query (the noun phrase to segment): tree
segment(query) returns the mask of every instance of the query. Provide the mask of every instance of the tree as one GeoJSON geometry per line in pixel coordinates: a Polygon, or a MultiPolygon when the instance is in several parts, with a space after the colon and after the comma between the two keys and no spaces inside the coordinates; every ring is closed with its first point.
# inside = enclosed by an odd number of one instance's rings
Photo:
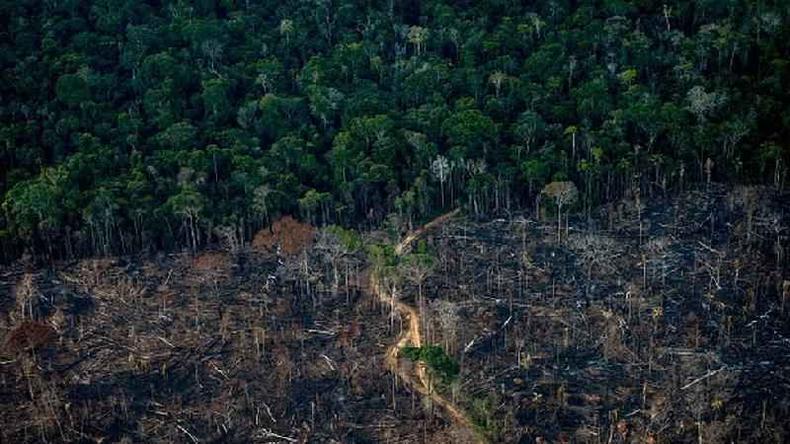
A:
{"type": "Polygon", "coordinates": [[[228,98],[229,83],[225,80],[221,79],[212,79],[203,82],[203,92],[202,96],[207,114],[216,119],[220,119],[227,115],[230,108],[230,102],[228,98]]]}
{"type": "Polygon", "coordinates": [[[395,309],[395,305],[397,294],[397,289],[400,284],[402,277],[398,266],[399,260],[394,247],[389,244],[372,244],[367,247],[368,257],[373,266],[373,272],[378,278],[380,284],[389,289],[388,293],[390,296],[390,330],[394,329],[395,309]]]}
{"type": "Polygon", "coordinates": [[[299,200],[299,206],[306,217],[312,224],[317,225],[320,219],[325,224],[329,218],[329,206],[331,202],[331,197],[330,193],[324,192],[319,192],[314,189],[308,189],[299,200]]]}
{"type": "Polygon", "coordinates": [[[544,187],[541,194],[544,194],[553,200],[557,210],[557,221],[558,225],[557,232],[557,241],[561,242],[562,214],[562,208],[572,204],[577,200],[578,194],[578,190],[573,182],[567,181],[562,181],[558,182],[551,182],[544,187]]]}
{"type": "Polygon", "coordinates": [[[153,137],[152,141],[156,143],[159,147],[166,149],[186,149],[194,147],[197,136],[197,130],[194,125],[188,121],[182,121],[171,125],[153,137]]]}
{"type": "Polygon", "coordinates": [[[426,28],[418,26],[411,26],[408,30],[408,39],[415,47],[416,54],[417,56],[421,55],[423,46],[427,40],[429,35],[429,30],[426,28]]]}
{"type": "Polygon", "coordinates": [[[345,96],[340,90],[330,87],[323,87],[316,85],[311,85],[307,87],[307,96],[309,100],[311,112],[320,120],[324,128],[328,127],[331,121],[341,107],[344,100],[345,96]]]}
{"type": "Polygon", "coordinates": [[[188,185],[182,187],[178,193],[172,196],[167,200],[166,205],[174,215],[181,216],[182,222],[182,228],[186,233],[188,243],[193,254],[197,252],[197,249],[200,242],[199,231],[200,216],[205,204],[203,197],[192,187],[188,185]]]}
{"type": "Polygon", "coordinates": [[[222,43],[215,39],[209,39],[202,42],[201,49],[203,55],[207,58],[209,63],[208,68],[209,72],[220,77],[221,75],[217,69],[218,65],[221,61],[224,51],[222,43]]]}
{"type": "Polygon", "coordinates": [[[459,327],[462,323],[462,318],[459,313],[459,304],[443,299],[437,299],[432,304],[432,309],[438,316],[440,326],[441,326],[445,349],[452,353],[457,350],[457,346],[459,327]]]}
{"type": "MultiPolygon", "coordinates": [[[[346,229],[339,226],[334,225],[323,228],[319,233],[316,248],[324,253],[332,266],[333,284],[333,292],[337,293],[340,282],[340,267],[345,259],[361,250],[363,246],[362,240],[358,234],[352,230],[346,229]]],[[[348,278],[348,270],[346,270],[346,275],[348,278]]]]}
{"type": "Polygon", "coordinates": [[[535,37],[540,38],[542,30],[546,24],[544,20],[536,13],[528,13],[525,18],[527,23],[532,27],[535,37]]]}
{"type": "Polygon", "coordinates": [[[94,196],[83,212],[83,217],[85,221],[90,229],[93,247],[93,251],[103,255],[108,255],[111,251],[117,225],[118,213],[120,209],[117,196],[108,188],[101,187],[93,192],[94,196]]]}
{"type": "Polygon", "coordinates": [[[252,213],[257,219],[259,224],[263,224],[268,222],[270,218],[270,205],[269,200],[273,191],[268,185],[264,184],[255,188],[253,192],[253,198],[251,206],[252,213]]]}
{"type": "Polygon", "coordinates": [[[290,48],[290,39],[295,31],[295,26],[293,20],[285,18],[280,21],[279,28],[279,33],[286,38],[286,46],[290,48]]]}
{"type": "Polygon", "coordinates": [[[435,258],[433,254],[429,252],[428,248],[423,240],[418,245],[417,249],[405,256],[401,260],[401,265],[404,269],[404,275],[416,285],[418,289],[418,300],[423,301],[423,285],[425,281],[431,274],[435,267],[435,258]]]}
{"type": "Polygon", "coordinates": [[[546,182],[550,174],[549,168],[546,162],[540,158],[532,158],[521,163],[521,172],[527,184],[530,197],[533,195],[533,189],[536,185],[540,185],[546,182]]]}
{"type": "Polygon", "coordinates": [[[255,82],[256,85],[260,86],[265,95],[276,91],[282,88],[281,84],[283,80],[284,72],[284,67],[280,61],[273,57],[267,57],[254,63],[253,68],[256,73],[255,82]]]}
{"type": "Polygon", "coordinates": [[[691,88],[687,93],[688,109],[691,112],[696,116],[698,122],[705,122],[708,116],[726,101],[726,95],[715,92],[708,93],[702,86],[697,85],[691,88]]]}
{"type": "Polygon", "coordinates": [[[781,147],[777,144],[773,142],[764,142],[760,148],[760,158],[761,169],[766,176],[772,169],[774,174],[771,174],[773,186],[778,190],[782,191],[787,173],[787,167],[784,166],[783,152],[781,147]],[[768,167],[772,164],[773,168],[768,167]]]}
{"type": "Polygon", "coordinates": [[[425,315],[426,311],[426,303],[423,294],[423,286],[426,280],[432,273],[435,267],[435,256],[429,252],[427,246],[423,240],[418,245],[416,250],[409,253],[401,259],[400,266],[402,269],[401,275],[405,276],[410,281],[417,286],[418,292],[417,304],[420,311],[420,316],[423,321],[422,331],[428,332],[428,321],[425,315]]]}
{"type": "Polygon", "coordinates": [[[599,120],[608,115],[612,107],[611,99],[606,82],[602,77],[598,77],[581,84],[573,90],[572,94],[576,101],[578,111],[582,115],[590,119],[595,119],[599,120]]]}
{"type": "Polygon", "coordinates": [[[78,105],[90,99],[90,92],[89,87],[84,75],[79,74],[69,74],[61,76],[58,80],[55,87],[58,98],[68,105],[78,105]]]}
{"type": "Polygon", "coordinates": [[[440,182],[441,192],[441,201],[442,207],[445,207],[445,196],[444,185],[447,180],[448,176],[450,172],[450,164],[447,158],[443,156],[439,155],[432,161],[431,166],[431,171],[434,178],[440,182]]]}
{"type": "Polygon", "coordinates": [[[587,279],[586,292],[588,295],[592,282],[593,270],[598,269],[602,271],[612,272],[617,269],[611,264],[622,253],[619,249],[617,243],[610,238],[603,236],[592,234],[585,234],[569,237],[567,242],[570,249],[574,251],[586,268],[586,275],[587,279]]]}
{"type": "MultiPolygon", "coordinates": [[[[542,135],[546,127],[546,123],[538,113],[527,110],[520,115],[514,129],[514,133],[523,144],[525,148],[525,154],[529,155],[533,146],[542,135]]],[[[520,150],[517,154],[516,161],[522,160],[520,150]]]]}
{"type": "Polygon", "coordinates": [[[579,131],[578,127],[574,125],[565,128],[565,135],[571,134],[571,159],[576,159],[576,135],[579,131]]]}
{"type": "Polygon", "coordinates": [[[45,168],[36,178],[16,184],[7,194],[3,203],[3,210],[7,215],[12,232],[27,240],[32,247],[39,238],[45,241],[49,255],[52,256],[54,249],[53,243],[58,236],[72,203],[67,195],[73,192],[72,186],[69,182],[68,173],[64,166],[53,168],[45,168]]]}
{"type": "Polygon", "coordinates": [[[502,84],[509,78],[506,74],[501,71],[496,71],[489,76],[489,81],[495,88],[495,94],[498,98],[500,95],[502,84]]]}
{"type": "Polygon", "coordinates": [[[496,126],[492,119],[476,109],[469,109],[456,112],[443,122],[442,127],[442,131],[447,137],[449,143],[453,146],[463,147],[469,155],[475,157],[484,156],[488,150],[496,142],[496,126]]]}

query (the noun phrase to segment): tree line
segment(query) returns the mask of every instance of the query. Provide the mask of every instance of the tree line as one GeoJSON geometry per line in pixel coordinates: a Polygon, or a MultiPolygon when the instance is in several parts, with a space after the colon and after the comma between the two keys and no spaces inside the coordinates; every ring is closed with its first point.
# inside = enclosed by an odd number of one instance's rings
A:
{"type": "Polygon", "coordinates": [[[548,182],[574,182],[583,207],[636,193],[646,196],[673,192],[700,181],[762,183],[784,188],[788,169],[790,3],[776,0],[717,0],[661,2],[650,0],[427,1],[357,0],[264,1],[244,0],[153,1],[99,0],[94,2],[4,0],[0,2],[0,195],[0,244],[5,260],[26,252],[53,258],[201,246],[229,236],[244,239],[285,213],[315,224],[338,224],[361,228],[377,226],[387,219],[406,226],[444,208],[465,205],[475,214],[484,214],[532,205],[548,182]]]}

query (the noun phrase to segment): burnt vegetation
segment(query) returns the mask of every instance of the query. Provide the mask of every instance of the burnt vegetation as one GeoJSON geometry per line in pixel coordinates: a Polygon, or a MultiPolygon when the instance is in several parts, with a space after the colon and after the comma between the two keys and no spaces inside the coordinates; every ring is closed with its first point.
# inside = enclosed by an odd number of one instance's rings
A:
{"type": "Polygon", "coordinates": [[[353,233],[334,227],[322,231],[286,218],[258,235],[255,244],[231,254],[230,249],[144,258],[94,259],[62,264],[50,270],[25,270],[20,265],[7,268],[1,278],[5,289],[0,324],[6,335],[0,361],[0,439],[4,442],[348,442],[385,441],[395,433],[406,441],[441,431],[445,423],[421,410],[417,399],[390,377],[384,377],[383,352],[392,332],[386,329],[388,313],[365,293],[364,255],[353,233]]]}
{"type": "Polygon", "coordinates": [[[603,207],[589,221],[572,218],[557,242],[557,225],[526,215],[481,222],[459,219],[430,237],[430,244],[437,253],[437,273],[426,280],[423,291],[430,321],[428,341],[443,344],[462,365],[458,381],[442,388],[453,395],[490,439],[500,442],[783,442],[788,439],[787,416],[790,405],[790,325],[788,321],[788,200],[765,189],[747,187],[730,189],[712,185],[707,189],[640,206],[633,200],[603,207]]]}
{"type": "Polygon", "coordinates": [[[472,438],[459,432],[443,410],[387,373],[383,355],[405,321],[369,293],[367,263],[384,254],[387,285],[396,289],[398,299],[418,309],[423,346],[402,348],[401,366],[427,365],[430,390],[443,394],[470,418],[482,440],[506,442],[783,442],[789,431],[784,420],[790,407],[790,352],[787,200],[769,189],[750,187],[727,188],[714,185],[670,199],[656,199],[645,205],[632,198],[591,211],[591,218],[571,215],[557,228],[554,210],[484,219],[461,215],[444,221],[399,258],[372,250],[369,260],[362,245],[387,245],[387,234],[373,233],[366,238],[338,227],[320,229],[286,218],[259,233],[252,244],[190,254],[82,260],[43,270],[13,266],[3,272],[2,326],[5,336],[0,369],[2,440],[12,442],[333,442],[464,442],[472,438]]]}

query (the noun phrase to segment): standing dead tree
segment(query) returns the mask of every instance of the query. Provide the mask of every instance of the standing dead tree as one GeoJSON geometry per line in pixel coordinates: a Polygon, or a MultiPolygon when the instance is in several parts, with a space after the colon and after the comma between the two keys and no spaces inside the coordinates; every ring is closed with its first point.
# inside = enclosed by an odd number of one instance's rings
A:
{"type": "Polygon", "coordinates": [[[457,350],[458,334],[458,328],[461,322],[458,304],[445,300],[437,300],[431,304],[431,307],[438,316],[439,323],[442,330],[442,335],[444,342],[445,349],[452,355],[457,350]]]}
{"type": "Polygon", "coordinates": [[[553,200],[557,210],[557,241],[561,242],[562,226],[562,211],[563,207],[571,205],[577,200],[579,193],[577,188],[573,182],[567,181],[562,181],[560,182],[552,182],[546,185],[542,190],[541,195],[546,195],[553,200]]]}
{"type": "Polygon", "coordinates": [[[314,242],[317,230],[311,225],[299,221],[290,216],[284,216],[273,223],[271,227],[259,231],[254,238],[252,244],[254,250],[275,252],[279,258],[281,265],[285,266],[286,274],[297,273],[301,276],[300,285],[311,298],[313,294],[311,283],[313,275],[308,259],[307,252],[314,242]]]}
{"type": "Polygon", "coordinates": [[[679,266],[680,256],[672,239],[668,237],[657,237],[645,243],[642,247],[643,287],[648,287],[648,275],[651,281],[660,280],[661,285],[666,285],[666,278],[672,273],[677,271],[679,266]]]}
{"type": "Polygon", "coordinates": [[[430,323],[425,315],[426,307],[425,300],[423,296],[423,289],[425,281],[433,272],[435,268],[435,257],[427,251],[424,243],[420,243],[417,251],[407,255],[401,260],[400,265],[402,269],[402,275],[413,284],[417,286],[418,292],[418,298],[417,302],[423,324],[422,329],[428,335],[430,323]]]}
{"type": "Polygon", "coordinates": [[[583,235],[568,237],[568,246],[577,256],[580,261],[584,264],[587,281],[586,290],[586,295],[589,296],[589,290],[594,270],[600,273],[607,273],[615,271],[614,260],[622,254],[621,250],[613,239],[604,236],[592,234],[585,234],[583,235]]]}
{"type": "MultiPolygon", "coordinates": [[[[362,248],[362,242],[359,236],[352,231],[336,226],[330,226],[321,230],[318,234],[316,245],[316,249],[321,252],[329,262],[332,268],[333,284],[332,288],[335,295],[338,291],[341,279],[340,270],[341,266],[345,264],[348,269],[348,262],[346,259],[354,254],[362,248]]],[[[348,287],[348,271],[347,269],[345,274],[346,282],[346,287],[348,287]]]]}

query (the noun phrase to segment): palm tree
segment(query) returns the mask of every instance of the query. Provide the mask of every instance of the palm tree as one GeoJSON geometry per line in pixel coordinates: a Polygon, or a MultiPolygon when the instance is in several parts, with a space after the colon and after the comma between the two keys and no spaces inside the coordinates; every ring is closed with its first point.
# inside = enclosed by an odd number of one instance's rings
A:
{"type": "Polygon", "coordinates": [[[578,132],[578,127],[574,125],[570,125],[572,126],[569,126],[565,129],[564,134],[570,134],[572,139],[572,159],[575,159],[576,149],[576,136],[578,132]]]}

